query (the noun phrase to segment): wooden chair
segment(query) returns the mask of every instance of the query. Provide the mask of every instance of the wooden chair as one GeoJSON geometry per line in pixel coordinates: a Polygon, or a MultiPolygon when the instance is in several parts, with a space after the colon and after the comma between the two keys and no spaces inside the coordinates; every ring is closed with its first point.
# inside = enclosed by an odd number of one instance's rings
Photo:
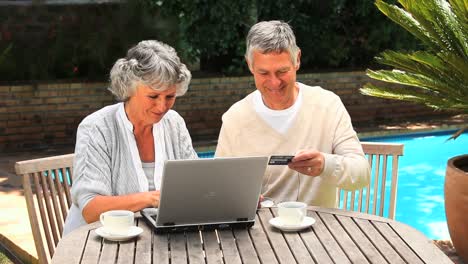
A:
{"type": "Polygon", "coordinates": [[[395,217],[397,190],[398,176],[398,158],[403,155],[404,144],[376,142],[361,142],[364,152],[368,159],[371,171],[371,180],[369,184],[362,189],[354,191],[346,191],[338,188],[339,202],[339,208],[373,214],[394,219],[395,217]],[[388,182],[387,176],[391,177],[388,182]],[[391,162],[391,166],[387,165],[391,162]],[[390,191],[390,196],[387,195],[390,191]]]}
{"type": "Polygon", "coordinates": [[[62,235],[63,225],[72,202],[70,193],[70,189],[72,185],[72,170],[74,154],[64,155],[17,162],[15,165],[16,174],[23,177],[23,185],[30,223],[38,256],[39,263],[49,263],[57,245],[62,235]]]}

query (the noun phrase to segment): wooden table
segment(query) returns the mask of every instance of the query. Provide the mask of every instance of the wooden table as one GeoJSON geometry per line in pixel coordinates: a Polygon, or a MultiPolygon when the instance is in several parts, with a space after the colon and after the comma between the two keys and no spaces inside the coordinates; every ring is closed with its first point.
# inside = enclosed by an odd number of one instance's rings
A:
{"type": "Polygon", "coordinates": [[[165,234],[154,234],[140,217],[137,222],[145,231],[138,237],[126,242],[111,242],[101,238],[93,231],[101,224],[95,223],[79,228],[63,238],[58,245],[52,263],[204,263],[348,263],[452,263],[450,259],[425,236],[413,228],[396,221],[372,215],[333,209],[310,207],[307,215],[316,218],[316,223],[309,228],[299,232],[282,232],[270,225],[267,221],[276,215],[276,209],[262,209],[258,211],[255,225],[249,229],[219,230],[165,234]]]}

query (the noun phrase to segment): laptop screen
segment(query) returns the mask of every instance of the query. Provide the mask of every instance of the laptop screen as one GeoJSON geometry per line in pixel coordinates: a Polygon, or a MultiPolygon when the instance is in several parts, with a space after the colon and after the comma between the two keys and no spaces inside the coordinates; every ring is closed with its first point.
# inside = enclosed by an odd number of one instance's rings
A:
{"type": "Polygon", "coordinates": [[[262,184],[262,179],[267,165],[268,157],[236,157],[234,158],[219,158],[184,160],[171,160],[165,161],[162,178],[160,204],[156,220],[156,228],[161,227],[193,226],[250,222],[254,221],[262,184]]]}

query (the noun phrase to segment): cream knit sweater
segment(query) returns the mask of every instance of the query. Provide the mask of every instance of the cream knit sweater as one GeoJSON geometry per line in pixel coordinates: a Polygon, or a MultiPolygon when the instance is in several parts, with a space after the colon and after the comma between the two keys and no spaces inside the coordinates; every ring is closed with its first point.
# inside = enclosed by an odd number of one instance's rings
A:
{"type": "Polygon", "coordinates": [[[286,166],[268,166],[264,176],[262,194],[273,199],[278,202],[298,199],[312,205],[327,207],[337,207],[337,187],[352,190],[361,188],[368,184],[370,176],[369,168],[356,133],[353,129],[350,117],[338,96],[319,87],[312,87],[299,83],[298,84],[303,94],[302,106],[288,131],[284,134],[279,133],[268,125],[254,110],[251,94],[233,105],[222,117],[223,122],[218,141],[216,152],[216,157],[266,155],[293,155],[303,149],[315,149],[325,154],[325,165],[324,170],[320,176],[314,177],[300,174],[290,169],[286,166]]]}

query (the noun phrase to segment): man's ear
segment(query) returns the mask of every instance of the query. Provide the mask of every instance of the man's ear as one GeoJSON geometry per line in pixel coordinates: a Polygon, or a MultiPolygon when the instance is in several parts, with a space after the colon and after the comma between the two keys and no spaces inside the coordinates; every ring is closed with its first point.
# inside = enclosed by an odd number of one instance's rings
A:
{"type": "Polygon", "coordinates": [[[295,65],[296,71],[299,70],[300,66],[300,60],[301,54],[301,50],[299,50],[297,55],[296,62],[296,67],[295,65]]]}
{"type": "Polygon", "coordinates": [[[249,70],[253,75],[253,68],[251,63],[247,57],[248,56],[245,56],[245,60],[249,69],[249,70]]]}

